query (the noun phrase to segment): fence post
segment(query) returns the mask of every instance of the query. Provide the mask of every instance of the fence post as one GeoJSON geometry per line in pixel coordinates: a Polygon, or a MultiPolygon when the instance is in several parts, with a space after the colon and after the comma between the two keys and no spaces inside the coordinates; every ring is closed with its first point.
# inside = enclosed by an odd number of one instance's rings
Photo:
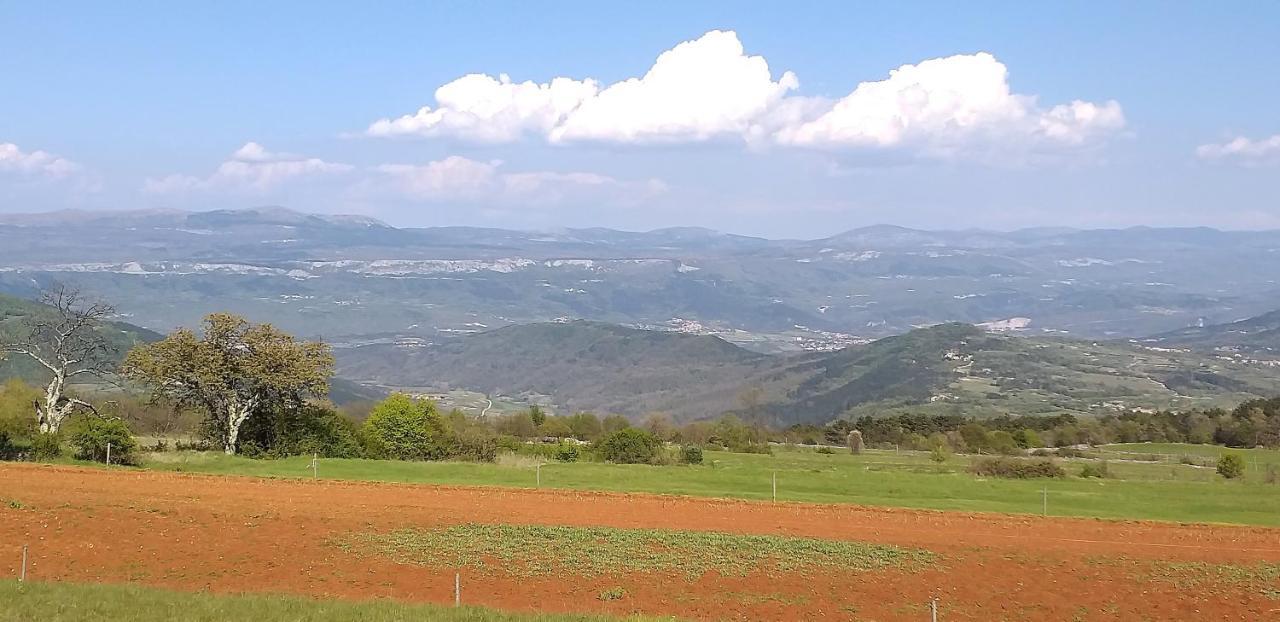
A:
{"type": "Polygon", "coordinates": [[[1042,515],[1047,516],[1047,487],[1042,488],[1042,515]]]}
{"type": "Polygon", "coordinates": [[[773,471],[772,476],[772,492],[773,502],[777,503],[777,484],[776,471],[773,471]]]}
{"type": "Polygon", "coordinates": [[[24,544],[22,548],[22,560],[19,578],[19,582],[25,582],[27,572],[28,558],[28,545],[24,544]]]}
{"type": "Polygon", "coordinates": [[[106,466],[110,466],[112,442],[108,442],[106,446],[106,466]]]}
{"type": "Polygon", "coordinates": [[[536,488],[540,488],[541,484],[540,471],[542,464],[540,463],[535,466],[536,480],[536,488]]]}
{"type": "Polygon", "coordinates": [[[318,480],[318,452],[313,454],[313,460],[311,464],[311,467],[313,471],[313,480],[318,480]]]}
{"type": "Polygon", "coordinates": [[[935,597],[930,599],[931,621],[933,622],[937,622],[938,606],[938,599],[935,597]]]}
{"type": "Polygon", "coordinates": [[[460,607],[461,598],[460,595],[460,572],[455,572],[455,607],[460,607]]]}

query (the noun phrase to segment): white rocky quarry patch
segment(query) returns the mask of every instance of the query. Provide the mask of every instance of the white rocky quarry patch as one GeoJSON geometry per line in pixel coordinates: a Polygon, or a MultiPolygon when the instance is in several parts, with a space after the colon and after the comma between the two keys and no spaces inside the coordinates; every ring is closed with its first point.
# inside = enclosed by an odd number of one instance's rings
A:
{"type": "Polygon", "coordinates": [[[1014,317],[1001,320],[990,321],[977,324],[978,327],[991,332],[1001,332],[1022,331],[1028,329],[1033,319],[1024,317],[1014,317]]]}
{"type": "Polygon", "coordinates": [[[437,259],[419,260],[392,259],[366,260],[313,261],[306,264],[313,272],[346,272],[376,276],[406,276],[448,273],[473,273],[485,271],[500,273],[510,273],[529,268],[538,262],[522,258],[502,258],[493,260],[476,260],[472,259],[452,260],[437,259]]]}

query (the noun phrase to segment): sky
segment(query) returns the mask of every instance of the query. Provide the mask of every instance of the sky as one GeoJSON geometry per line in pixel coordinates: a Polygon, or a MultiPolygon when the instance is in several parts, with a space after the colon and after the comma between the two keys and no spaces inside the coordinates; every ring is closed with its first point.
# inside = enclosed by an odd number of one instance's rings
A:
{"type": "Polygon", "coordinates": [[[820,237],[858,226],[884,223],[923,228],[1210,226],[1227,229],[1280,229],[1280,3],[1128,2],[997,3],[713,2],[296,2],[0,2],[0,213],[170,208],[196,210],[278,205],[305,212],[366,214],[399,226],[471,225],[532,229],[599,226],[635,230],[688,225],[769,237],[820,237]]]}

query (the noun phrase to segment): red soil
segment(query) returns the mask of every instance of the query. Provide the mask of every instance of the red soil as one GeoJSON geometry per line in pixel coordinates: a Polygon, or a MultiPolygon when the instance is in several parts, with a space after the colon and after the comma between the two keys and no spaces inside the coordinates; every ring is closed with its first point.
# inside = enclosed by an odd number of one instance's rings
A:
{"type": "Polygon", "coordinates": [[[129,582],[180,589],[226,592],[273,592],[356,599],[387,597],[407,601],[453,602],[453,569],[398,564],[386,558],[341,550],[330,541],[351,533],[474,522],[692,529],[820,537],[921,547],[939,554],[941,562],[923,571],[828,572],[738,577],[705,576],[694,583],[677,574],[640,574],[623,577],[517,578],[462,568],[464,603],[516,610],[662,614],[695,619],[788,620],[926,620],[928,597],[938,595],[942,620],[1280,620],[1280,584],[1262,586],[1210,579],[1192,586],[1149,576],[1155,560],[1245,564],[1280,561],[1280,529],[1070,519],[871,508],[843,505],[775,504],[647,495],[266,479],[0,464],[0,574],[15,576],[22,542],[31,544],[32,579],[89,582],[129,582]],[[628,596],[616,601],[600,601],[601,590],[622,585],[628,596]],[[12,498],[24,507],[8,507],[12,498]]]}

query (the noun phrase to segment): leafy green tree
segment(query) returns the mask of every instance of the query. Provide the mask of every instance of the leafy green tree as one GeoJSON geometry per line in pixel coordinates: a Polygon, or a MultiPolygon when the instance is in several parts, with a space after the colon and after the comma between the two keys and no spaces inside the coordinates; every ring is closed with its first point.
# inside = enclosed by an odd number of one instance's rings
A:
{"type": "Polygon", "coordinates": [[[370,457],[409,460],[438,460],[446,457],[450,454],[451,435],[433,402],[426,400],[418,400],[402,393],[394,393],[375,406],[360,431],[370,457]]]}
{"type": "Polygon", "coordinates": [[[635,428],[628,428],[611,433],[598,441],[596,448],[601,458],[609,462],[625,464],[642,464],[652,462],[662,446],[662,441],[647,431],[635,428]]]}
{"type": "Polygon", "coordinates": [[[250,419],[242,430],[240,441],[242,445],[251,442],[267,456],[276,457],[317,454],[324,457],[341,458],[354,458],[360,456],[361,450],[357,437],[359,428],[355,422],[341,413],[329,402],[303,404],[299,407],[285,407],[258,414],[250,419]]]}
{"type": "Polygon", "coordinates": [[[268,324],[253,324],[233,314],[217,313],[205,317],[202,337],[187,329],[179,329],[160,341],[135,347],[127,356],[121,370],[127,378],[151,388],[153,399],[165,400],[179,408],[194,407],[204,410],[207,428],[229,456],[236,453],[241,430],[250,416],[276,408],[300,407],[308,397],[323,397],[328,392],[328,379],[332,376],[334,361],[329,346],[319,342],[301,342],[268,324]]]}
{"type": "Polygon", "coordinates": [[[542,436],[559,438],[561,439],[572,436],[572,431],[569,425],[563,417],[553,417],[546,418],[544,422],[540,427],[539,432],[542,436]]]}
{"type": "Polygon", "coordinates": [[[573,436],[579,440],[588,441],[593,441],[599,438],[603,433],[603,428],[600,419],[592,413],[582,412],[567,417],[567,422],[573,436]]]}
{"type": "Polygon", "coordinates": [[[528,411],[523,411],[503,416],[498,419],[495,425],[496,431],[500,434],[521,438],[531,438],[537,434],[537,429],[528,411]]]}
{"type": "Polygon", "coordinates": [[[1239,454],[1229,453],[1221,456],[1217,464],[1217,472],[1227,479],[1235,479],[1244,475],[1245,471],[1245,461],[1239,454]]]}
{"type": "Polygon", "coordinates": [[[610,434],[631,427],[631,423],[626,417],[619,415],[607,415],[602,422],[603,434],[610,434]]]}

